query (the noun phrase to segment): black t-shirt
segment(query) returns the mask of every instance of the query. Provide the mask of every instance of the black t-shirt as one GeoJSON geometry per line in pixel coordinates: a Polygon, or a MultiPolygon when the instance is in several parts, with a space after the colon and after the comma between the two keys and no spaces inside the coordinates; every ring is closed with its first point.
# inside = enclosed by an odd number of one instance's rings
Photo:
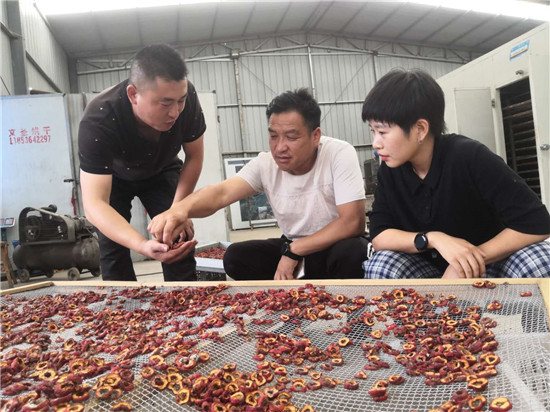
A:
{"type": "Polygon", "coordinates": [[[111,174],[121,179],[133,181],[149,178],[165,170],[175,167],[180,167],[181,162],[177,156],[184,143],[191,142],[202,136],[206,129],[205,119],[193,84],[188,81],[188,94],[184,109],[170,130],[162,133],[157,142],[139,135],[135,116],[126,91],[128,80],[127,80],[103,92],[89,103],[80,124],[78,137],[80,168],[86,172],[94,174],[111,174]]]}
{"type": "Polygon", "coordinates": [[[452,236],[464,239],[475,245],[479,245],[491,239],[504,229],[508,228],[527,234],[550,234],[550,215],[538,197],[516,173],[498,156],[481,143],[463,136],[453,134],[441,136],[435,139],[433,159],[427,175],[423,181],[414,173],[410,163],[391,169],[384,162],[379,169],[377,188],[370,221],[370,234],[372,239],[383,231],[392,228],[411,232],[440,231],[452,236]]]}

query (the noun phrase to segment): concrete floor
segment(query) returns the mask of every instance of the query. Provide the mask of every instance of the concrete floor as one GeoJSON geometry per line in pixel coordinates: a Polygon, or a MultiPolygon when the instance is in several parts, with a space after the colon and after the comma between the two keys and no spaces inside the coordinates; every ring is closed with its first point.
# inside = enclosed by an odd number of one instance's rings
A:
{"type": "MultiPolygon", "coordinates": [[[[280,237],[282,233],[279,227],[265,227],[248,230],[247,229],[232,231],[229,232],[229,242],[236,242],[253,239],[264,239],[276,237],[280,237]]],[[[152,260],[148,260],[134,263],[134,268],[139,282],[163,282],[162,268],[160,262],[152,260]]],[[[29,281],[24,283],[18,282],[15,286],[17,287],[50,280],[53,281],[68,281],[67,270],[62,270],[54,273],[53,277],[48,279],[44,276],[38,276],[32,277],[29,281]]],[[[89,272],[83,272],[79,281],[73,281],[76,283],[84,283],[94,280],[100,280],[101,277],[94,278],[89,272]]],[[[8,281],[1,281],[0,289],[8,289],[8,281]]]]}

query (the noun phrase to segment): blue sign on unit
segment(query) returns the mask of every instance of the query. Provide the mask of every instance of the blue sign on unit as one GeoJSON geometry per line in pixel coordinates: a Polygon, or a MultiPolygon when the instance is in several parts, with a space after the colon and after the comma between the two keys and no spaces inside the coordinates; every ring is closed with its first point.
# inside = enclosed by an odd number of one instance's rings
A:
{"type": "Polygon", "coordinates": [[[527,52],[529,48],[529,40],[526,40],[521,43],[513,47],[510,51],[510,60],[512,60],[527,52]]]}

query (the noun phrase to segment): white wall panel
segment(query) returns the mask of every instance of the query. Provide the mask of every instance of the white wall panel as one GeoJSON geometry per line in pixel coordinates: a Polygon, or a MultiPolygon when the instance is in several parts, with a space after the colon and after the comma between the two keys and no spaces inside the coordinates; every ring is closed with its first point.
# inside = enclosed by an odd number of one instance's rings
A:
{"type": "Polygon", "coordinates": [[[235,80],[233,66],[233,62],[229,60],[218,60],[214,61],[202,61],[188,62],[189,78],[195,86],[197,90],[204,91],[216,91],[217,102],[219,105],[230,104],[236,101],[236,93],[235,80]]]}
{"type": "MultiPolygon", "coordinates": [[[[0,77],[1,75],[0,84],[0,95],[9,95],[13,94],[14,85],[13,84],[13,76],[10,43],[9,37],[4,31],[0,31],[0,77]]],[[[0,21],[7,26],[7,20],[6,3],[2,0],[0,3],[0,21]]]]}
{"type": "Polygon", "coordinates": [[[29,89],[33,89],[41,91],[56,93],[57,92],[48,82],[36,68],[27,60],[26,64],[27,66],[27,81],[29,89]]]}
{"type": "MultiPolygon", "coordinates": [[[[23,33],[25,41],[25,49],[62,92],[69,92],[70,88],[69,84],[68,67],[67,58],[66,54],[52,34],[44,21],[33,4],[33,0],[20,0],[20,10],[23,33]]],[[[28,86],[37,89],[41,89],[38,78],[32,78],[29,72],[29,77],[28,86]]],[[[26,64],[30,67],[30,63],[26,64]]]]}
{"type": "MultiPolygon", "coordinates": [[[[10,41],[7,35],[3,32],[1,32],[0,53],[2,57],[0,60],[1,61],[0,70],[1,81],[0,84],[0,95],[11,95],[14,91],[12,66],[10,45],[10,41]]],[[[1,6],[4,6],[3,2],[1,6]]]]}

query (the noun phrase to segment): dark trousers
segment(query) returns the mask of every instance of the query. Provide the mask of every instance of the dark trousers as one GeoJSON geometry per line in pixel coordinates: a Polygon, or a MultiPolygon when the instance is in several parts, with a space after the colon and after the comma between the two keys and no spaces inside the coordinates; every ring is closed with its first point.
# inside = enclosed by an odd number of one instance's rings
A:
{"type": "MultiPolygon", "coordinates": [[[[226,274],[236,280],[272,280],[274,276],[281,257],[281,246],[287,240],[284,236],[277,239],[255,240],[233,243],[226,250],[223,261],[226,274]]],[[[368,241],[363,237],[356,237],[339,241],[327,249],[304,257],[305,273],[304,279],[329,279],[364,278],[364,272],[361,263],[367,259],[367,249],[368,241]]]]}
{"type": "MultiPolygon", "coordinates": [[[[178,182],[180,173],[179,169],[171,169],[145,180],[137,181],[127,181],[119,179],[113,176],[112,187],[110,198],[110,205],[129,222],[131,218],[131,202],[136,195],[141,201],[151,218],[166,210],[171,206],[178,182]]],[[[103,280],[137,281],[131,258],[129,249],[109,239],[96,229],[99,237],[100,253],[100,263],[103,280]]],[[[165,281],[196,281],[196,263],[193,252],[179,261],[171,264],[162,263],[165,281]]]]}

